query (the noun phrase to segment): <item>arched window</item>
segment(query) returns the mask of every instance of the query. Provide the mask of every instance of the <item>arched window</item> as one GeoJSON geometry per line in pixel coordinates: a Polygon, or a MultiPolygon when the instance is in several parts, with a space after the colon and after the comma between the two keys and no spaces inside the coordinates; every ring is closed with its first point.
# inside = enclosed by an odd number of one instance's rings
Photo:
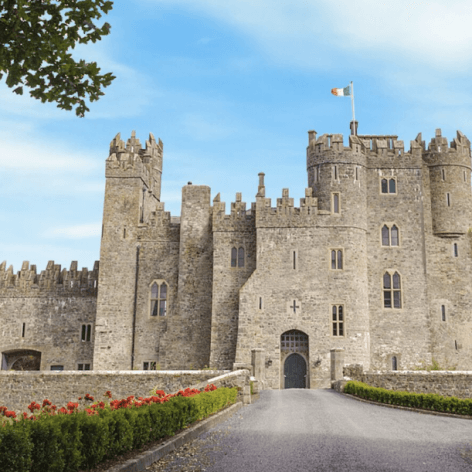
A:
{"type": "Polygon", "coordinates": [[[394,308],[401,308],[401,283],[400,276],[396,271],[393,276],[393,290],[394,308]]]}
{"type": "Polygon", "coordinates": [[[383,277],[384,300],[384,308],[391,308],[392,306],[391,282],[391,277],[389,273],[385,273],[383,277]]]}
{"type": "Polygon", "coordinates": [[[382,179],[381,180],[381,193],[384,194],[395,194],[396,192],[396,179],[392,178],[388,180],[384,178],[382,179]]]}
{"type": "Polygon", "coordinates": [[[336,250],[331,250],[331,269],[335,270],[338,269],[340,270],[343,269],[343,251],[340,249],[336,250]]]}
{"type": "Polygon", "coordinates": [[[340,197],[338,193],[334,193],[333,196],[333,213],[338,214],[340,213],[340,197]]]}
{"type": "Polygon", "coordinates": [[[388,183],[387,179],[382,179],[381,182],[381,192],[384,193],[388,193],[388,183]]]}
{"type": "Polygon", "coordinates": [[[236,248],[232,248],[231,253],[231,267],[236,267],[237,265],[237,250],[236,248]]]}
{"type": "Polygon", "coordinates": [[[160,283],[154,282],[151,287],[151,307],[150,312],[151,316],[166,316],[167,312],[167,284],[164,282],[160,283]]]}
{"type": "Polygon", "coordinates": [[[382,245],[385,246],[389,246],[390,244],[390,233],[389,229],[385,224],[382,228],[382,245]]]}
{"type": "Polygon", "coordinates": [[[396,356],[392,356],[392,370],[395,371],[397,370],[397,358],[396,356]]]}
{"type": "Polygon", "coordinates": [[[340,250],[338,250],[337,253],[337,269],[342,269],[343,267],[342,251],[340,250]]]}
{"type": "Polygon", "coordinates": [[[332,305],[332,332],[333,336],[344,336],[344,322],[343,305],[332,305]]]}
{"type": "Polygon", "coordinates": [[[238,267],[244,267],[244,258],[245,260],[244,248],[242,247],[240,247],[238,251],[238,267]]]}
{"type": "Polygon", "coordinates": [[[391,229],[391,246],[398,246],[399,244],[399,231],[395,224],[393,225],[391,229]]]}

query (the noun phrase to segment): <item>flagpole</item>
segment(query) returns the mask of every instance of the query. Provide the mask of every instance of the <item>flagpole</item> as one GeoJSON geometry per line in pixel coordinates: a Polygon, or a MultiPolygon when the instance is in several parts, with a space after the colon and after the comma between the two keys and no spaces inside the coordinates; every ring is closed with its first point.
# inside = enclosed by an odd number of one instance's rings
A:
{"type": "Polygon", "coordinates": [[[351,80],[351,98],[352,110],[353,122],[355,122],[355,117],[354,100],[354,94],[353,83],[351,80]]]}

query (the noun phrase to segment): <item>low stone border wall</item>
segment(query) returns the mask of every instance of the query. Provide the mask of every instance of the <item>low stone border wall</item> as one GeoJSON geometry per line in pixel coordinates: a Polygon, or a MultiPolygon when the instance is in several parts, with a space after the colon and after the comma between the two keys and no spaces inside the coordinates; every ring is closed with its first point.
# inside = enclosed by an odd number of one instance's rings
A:
{"type": "MultiPolygon", "coordinates": [[[[34,372],[0,371],[0,406],[5,406],[18,414],[24,411],[28,412],[27,407],[33,400],[40,403],[46,398],[59,407],[64,406],[70,401],[77,402],[79,395],[83,397],[87,393],[93,396],[96,400],[104,400],[105,391],[111,391],[114,399],[122,399],[131,395],[147,397],[152,389],[156,387],[163,390],[167,393],[174,393],[181,389],[198,385],[206,386],[207,382],[220,386],[214,381],[226,373],[235,374],[234,378],[222,379],[221,384],[234,382],[242,385],[245,374],[229,371],[203,371],[71,371],[49,372],[40,371],[34,372]]],[[[85,404],[83,399],[81,405],[85,404]]]]}
{"type": "Polygon", "coordinates": [[[472,398],[472,371],[411,371],[363,372],[361,366],[344,366],[344,376],[367,384],[373,387],[385,388],[389,390],[413,392],[414,393],[432,393],[444,396],[454,396],[458,398],[472,398]]]}

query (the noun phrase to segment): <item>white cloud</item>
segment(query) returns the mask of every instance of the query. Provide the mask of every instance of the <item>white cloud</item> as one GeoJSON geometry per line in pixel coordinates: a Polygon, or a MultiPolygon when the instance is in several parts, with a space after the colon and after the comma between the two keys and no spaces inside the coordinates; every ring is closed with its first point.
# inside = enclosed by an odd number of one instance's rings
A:
{"type": "Polygon", "coordinates": [[[388,63],[392,56],[432,66],[440,70],[452,65],[457,69],[464,70],[469,67],[472,56],[472,3],[468,0],[451,0],[446,3],[439,0],[422,1],[402,0],[380,2],[376,0],[319,0],[315,2],[286,0],[271,2],[264,0],[240,0],[236,2],[221,2],[217,0],[141,0],[148,3],[179,5],[208,14],[241,30],[252,37],[276,60],[304,67],[322,67],[328,63],[332,66],[345,64],[347,60],[354,66],[359,58],[367,59],[374,63],[388,63]]]}
{"type": "Polygon", "coordinates": [[[96,223],[83,224],[63,227],[58,227],[49,229],[43,233],[43,237],[50,238],[78,239],[100,236],[101,232],[101,223],[100,222],[96,223]]]}

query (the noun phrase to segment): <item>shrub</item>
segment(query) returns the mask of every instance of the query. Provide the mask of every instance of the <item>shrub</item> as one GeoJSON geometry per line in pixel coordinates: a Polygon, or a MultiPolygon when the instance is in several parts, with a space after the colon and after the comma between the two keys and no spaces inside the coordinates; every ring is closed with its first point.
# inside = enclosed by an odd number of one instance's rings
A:
{"type": "Polygon", "coordinates": [[[29,429],[27,425],[22,422],[17,424],[8,424],[0,428],[0,465],[2,472],[25,472],[30,471],[31,459],[33,446],[29,437],[29,429]]]}

